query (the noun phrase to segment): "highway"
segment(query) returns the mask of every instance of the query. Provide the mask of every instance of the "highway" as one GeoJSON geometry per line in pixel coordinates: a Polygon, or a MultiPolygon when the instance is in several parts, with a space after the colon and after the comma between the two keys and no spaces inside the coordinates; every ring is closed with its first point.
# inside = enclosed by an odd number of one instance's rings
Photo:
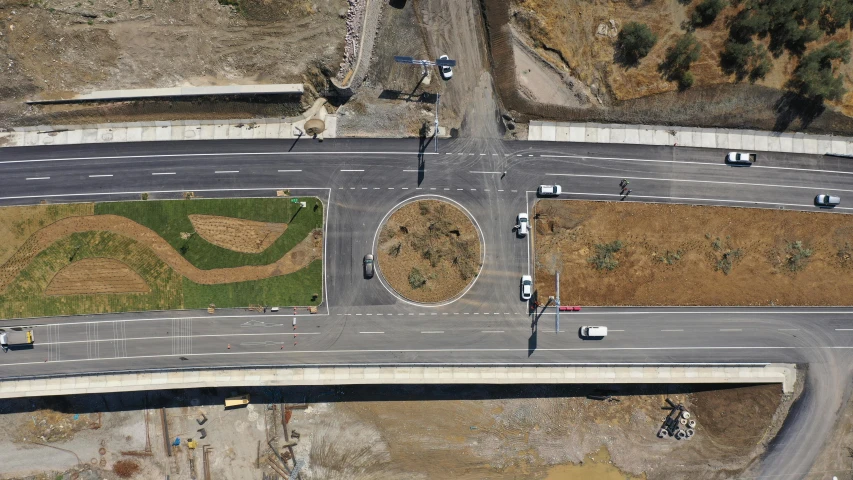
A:
{"type": "MultiPolygon", "coordinates": [[[[35,325],[36,347],[0,356],[0,377],[169,367],[367,363],[463,363],[470,364],[793,362],[808,367],[806,390],[756,474],[768,478],[802,478],[814,461],[850,393],[853,308],[663,308],[589,309],[561,316],[561,332],[556,333],[553,313],[532,317],[518,297],[519,275],[529,272],[529,239],[517,239],[512,232],[516,213],[530,209],[537,184],[561,183],[565,199],[619,200],[619,179],[631,178],[632,194],[623,201],[722,205],[812,211],[816,193],[830,193],[853,199],[853,165],[848,158],[762,153],[758,164],[748,167],[726,166],[721,151],[662,147],[464,140],[441,140],[438,154],[431,143],[420,149],[417,139],[335,139],[320,143],[304,139],[297,141],[178,142],[0,149],[0,205],[21,205],[48,202],[129,200],[149,191],[151,199],[180,197],[189,190],[201,197],[274,196],[276,190],[289,189],[295,195],[315,195],[327,202],[325,305],[318,315],[258,314],[225,310],[209,316],[206,312],[155,312],[29,320],[0,320],[0,326],[35,325]],[[439,307],[414,306],[392,295],[378,279],[362,279],[361,258],[372,250],[375,233],[383,217],[399,202],[417,196],[442,196],[464,205],[480,226],[485,240],[485,264],[471,290],[458,301],[439,307]],[[576,330],[583,324],[607,325],[612,333],[602,342],[580,341],[576,330]]],[[[852,213],[853,208],[843,205],[826,214],[852,213]]]]}

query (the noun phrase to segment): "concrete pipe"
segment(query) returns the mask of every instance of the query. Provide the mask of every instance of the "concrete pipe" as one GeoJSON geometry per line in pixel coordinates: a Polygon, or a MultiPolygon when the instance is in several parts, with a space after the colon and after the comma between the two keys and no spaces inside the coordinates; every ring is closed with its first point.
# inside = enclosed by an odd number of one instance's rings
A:
{"type": "Polygon", "coordinates": [[[685,433],[686,437],[692,437],[695,432],[693,429],[687,429],[685,433]]]}
{"type": "Polygon", "coordinates": [[[687,424],[689,428],[695,428],[696,425],[696,421],[691,419],[692,420],[689,420],[687,424]]]}
{"type": "Polygon", "coordinates": [[[685,425],[687,424],[687,420],[685,418],[681,418],[679,421],[679,422],[681,425],[685,425]]]}
{"type": "Polygon", "coordinates": [[[675,438],[680,439],[684,438],[686,434],[685,433],[683,430],[678,430],[675,435],[675,438]]]}
{"type": "Polygon", "coordinates": [[[691,415],[688,411],[683,411],[681,416],[685,419],[689,419],[691,415]]]}
{"type": "Polygon", "coordinates": [[[658,437],[660,438],[664,438],[668,437],[669,434],[667,430],[663,428],[659,430],[658,437]]]}

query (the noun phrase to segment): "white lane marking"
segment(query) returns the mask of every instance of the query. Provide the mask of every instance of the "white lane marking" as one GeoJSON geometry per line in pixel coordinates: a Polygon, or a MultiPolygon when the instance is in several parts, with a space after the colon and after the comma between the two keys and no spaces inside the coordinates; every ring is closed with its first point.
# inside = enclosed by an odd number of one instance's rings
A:
{"type": "Polygon", "coordinates": [[[290,172],[302,172],[302,170],[300,169],[296,169],[292,170],[279,170],[277,171],[281,173],[290,172]]]}
{"type": "Polygon", "coordinates": [[[445,332],[443,331],[423,331],[419,333],[426,334],[442,334],[445,332]]]}
{"type": "MultiPolygon", "coordinates": [[[[418,172],[420,172],[420,170],[416,169],[404,169],[403,172],[413,173],[418,172]]],[[[423,171],[426,172],[426,170],[423,171]]]]}
{"type": "Polygon", "coordinates": [[[623,332],[626,330],[621,330],[611,329],[608,331],[613,332],[623,332]]]}
{"type": "MultiPolygon", "coordinates": [[[[823,187],[815,187],[788,185],[739,182],[715,181],[707,180],[673,179],[646,177],[631,177],[631,180],[662,181],[669,182],[692,183],[718,184],[725,185],[760,187],[819,190],[823,187]]],[[[614,179],[625,178],[621,176],[603,175],[577,174],[550,173],[546,173],[547,176],[587,177],[590,178],[610,178],[614,179]]],[[[853,190],[845,189],[834,189],[833,187],[832,191],[843,192],[853,192],[853,190]]]]}
{"type": "Polygon", "coordinates": [[[383,334],[386,332],[382,331],[361,331],[363,332],[359,332],[359,334],[383,334]]]}
{"type": "Polygon", "coordinates": [[[600,160],[622,161],[637,162],[668,163],[717,166],[730,168],[769,169],[800,171],[837,174],[853,175],[853,172],[845,171],[838,171],[818,169],[812,169],[792,167],[765,166],[753,165],[746,167],[734,167],[722,162],[717,162],[713,163],[709,162],[684,161],[672,160],[646,159],[609,157],[601,157],[574,155],[546,155],[544,154],[540,157],[551,158],[570,158],[600,160]]]}
{"type": "Polygon", "coordinates": [[[685,330],[681,329],[663,329],[665,330],[661,330],[661,332],[682,332],[685,330]]]}
{"type": "Polygon", "coordinates": [[[25,179],[28,180],[47,180],[51,178],[49,177],[29,177],[25,179]]]}
{"type": "Polygon", "coordinates": [[[438,153],[430,152],[365,152],[357,151],[353,152],[341,151],[331,151],[329,152],[245,152],[225,153],[165,154],[143,155],[108,156],[90,157],[77,157],[21,160],[14,160],[0,161],[0,164],[29,163],[34,163],[64,161],[93,160],[111,160],[134,159],[168,158],[199,157],[218,157],[233,156],[237,157],[248,156],[300,155],[409,155],[438,155],[438,153]]]}
{"type": "Polygon", "coordinates": [[[796,329],[791,328],[787,329],[779,329],[779,331],[798,331],[801,329],[796,329]]]}
{"type": "Polygon", "coordinates": [[[364,170],[362,169],[342,169],[339,171],[344,172],[364,172],[364,170]]]}
{"type": "Polygon", "coordinates": [[[720,332],[741,332],[744,330],[740,329],[727,329],[723,328],[725,329],[719,329],[720,332]]]}
{"type": "Polygon", "coordinates": [[[485,153],[481,153],[478,155],[483,156],[488,155],[485,153]]]}
{"type": "MultiPolygon", "coordinates": [[[[632,194],[627,201],[631,202],[630,197],[648,199],[663,199],[696,202],[694,201],[725,203],[734,203],[760,205],[782,206],[797,207],[803,208],[810,207],[814,208],[814,204],[797,204],[740,200],[719,199],[709,198],[677,197],[658,196],[648,195],[636,195],[632,194]]],[[[563,192],[563,195],[577,195],[607,197],[623,197],[619,194],[584,193],[582,192],[563,192]]],[[[853,210],[853,207],[835,207],[831,210],[853,210]]]]}
{"type": "Polygon", "coordinates": [[[462,191],[465,189],[461,188],[457,188],[457,191],[462,191]]]}
{"type": "Polygon", "coordinates": [[[853,331],[853,329],[845,329],[841,328],[843,329],[834,329],[837,331],[853,331]]]}
{"type": "Polygon", "coordinates": [[[150,175],[174,175],[177,173],[175,172],[154,172],[150,175]]]}
{"type": "Polygon", "coordinates": [[[408,187],[401,187],[402,190],[407,190],[410,188],[408,187]]]}
{"type": "Polygon", "coordinates": [[[503,172],[493,171],[469,171],[469,173],[476,174],[500,174],[503,172]]]}
{"type": "MultiPolygon", "coordinates": [[[[238,333],[216,334],[206,334],[198,335],[194,334],[185,336],[190,338],[213,337],[246,336],[267,336],[272,334],[269,332],[261,333],[238,333]]],[[[105,338],[103,339],[80,340],[72,341],[48,342],[39,342],[40,345],[54,345],[73,344],[93,342],[113,342],[115,338],[105,338]]],[[[138,341],[147,340],[170,339],[176,338],[171,335],[169,336],[141,337],[127,338],[121,339],[124,341],[138,341]]],[[[281,335],[318,335],[322,332],[282,332],[281,335]]],[[[180,335],[181,338],[186,335],[180,335]]]]}
{"type": "Polygon", "coordinates": [[[113,177],[113,175],[111,174],[101,174],[97,175],[89,175],[89,178],[93,178],[108,177],[113,177]]]}
{"type": "Polygon", "coordinates": [[[216,171],[213,173],[218,174],[226,174],[235,173],[239,173],[239,170],[228,170],[224,171],[216,171]]]}
{"type": "Polygon", "coordinates": [[[481,331],[481,333],[506,333],[502,330],[488,330],[486,331],[481,331]]]}

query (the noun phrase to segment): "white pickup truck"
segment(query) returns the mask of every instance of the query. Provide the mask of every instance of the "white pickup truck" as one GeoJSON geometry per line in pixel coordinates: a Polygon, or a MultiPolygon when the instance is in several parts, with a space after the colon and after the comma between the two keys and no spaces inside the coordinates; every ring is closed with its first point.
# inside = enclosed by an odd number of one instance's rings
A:
{"type": "Polygon", "coordinates": [[[753,153],[737,152],[730,152],[726,157],[726,163],[732,164],[749,165],[757,161],[757,155],[753,153]]]}

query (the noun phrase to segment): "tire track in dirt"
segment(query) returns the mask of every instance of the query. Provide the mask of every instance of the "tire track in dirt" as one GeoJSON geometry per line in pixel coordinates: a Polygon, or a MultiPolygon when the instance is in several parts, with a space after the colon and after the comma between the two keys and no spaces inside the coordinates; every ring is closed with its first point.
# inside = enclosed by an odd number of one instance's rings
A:
{"type": "Polygon", "coordinates": [[[184,258],[164,239],[152,230],[127,218],[114,215],[97,215],[64,218],[38,231],[29,238],[7,262],[0,267],[0,293],[4,292],[11,283],[30,262],[36,256],[58,240],[71,234],[92,231],[105,231],[130,238],[150,248],[154,254],[179,274],[196,283],[207,285],[257,280],[292,273],[308,266],[312,261],[322,258],[322,232],[316,229],[274,263],[257,266],[246,266],[205,270],[199,269],[184,258]]]}

